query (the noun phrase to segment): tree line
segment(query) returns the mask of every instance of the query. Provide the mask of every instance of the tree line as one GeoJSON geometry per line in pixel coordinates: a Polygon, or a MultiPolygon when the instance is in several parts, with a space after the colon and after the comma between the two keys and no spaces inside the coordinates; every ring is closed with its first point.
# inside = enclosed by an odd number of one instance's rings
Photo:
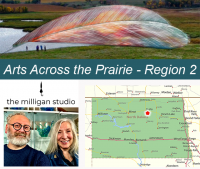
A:
{"type": "Polygon", "coordinates": [[[28,12],[28,8],[23,6],[24,7],[15,7],[17,8],[6,7],[2,5],[0,5],[0,13],[27,13],[28,12]]]}
{"type": "Polygon", "coordinates": [[[143,1],[143,2],[147,8],[153,9],[158,8],[183,8],[192,7],[199,4],[200,6],[200,0],[161,0],[157,1],[153,0],[149,0],[147,1],[143,1]]]}

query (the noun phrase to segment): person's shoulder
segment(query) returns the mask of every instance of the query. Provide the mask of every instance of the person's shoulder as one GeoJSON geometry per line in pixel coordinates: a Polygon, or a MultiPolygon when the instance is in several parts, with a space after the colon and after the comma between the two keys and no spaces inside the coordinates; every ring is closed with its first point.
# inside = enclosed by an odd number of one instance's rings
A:
{"type": "Polygon", "coordinates": [[[12,152],[12,150],[8,148],[7,144],[4,144],[4,152],[12,152]]]}
{"type": "Polygon", "coordinates": [[[28,148],[31,152],[32,153],[38,156],[45,156],[43,152],[35,149],[27,145],[27,150],[28,148]]]}
{"type": "Polygon", "coordinates": [[[74,154],[75,160],[78,161],[79,159],[79,155],[78,154],[74,154]]]}
{"type": "Polygon", "coordinates": [[[75,159],[76,163],[76,166],[79,166],[79,158],[78,154],[74,154],[75,159]]]}
{"type": "Polygon", "coordinates": [[[79,156],[78,154],[74,154],[75,158],[77,158],[78,160],[79,156]]]}
{"type": "Polygon", "coordinates": [[[30,149],[30,156],[32,156],[32,158],[33,158],[35,162],[34,166],[50,166],[49,160],[48,159],[43,152],[32,148],[32,147],[29,146],[26,148],[30,149]]]}
{"type": "Polygon", "coordinates": [[[54,153],[50,153],[52,154],[45,154],[50,160],[54,155],[54,153]]]}
{"type": "Polygon", "coordinates": [[[53,166],[61,166],[59,165],[64,163],[62,159],[63,158],[59,156],[58,152],[54,152],[50,154],[45,154],[49,160],[50,161],[50,165],[53,166]]]}
{"type": "Polygon", "coordinates": [[[45,154],[48,158],[49,159],[59,158],[59,156],[57,152],[52,152],[54,153],[46,154],[45,154]]]}
{"type": "Polygon", "coordinates": [[[6,143],[5,145],[4,143],[4,153],[6,151],[7,152],[9,150],[6,143]]]}

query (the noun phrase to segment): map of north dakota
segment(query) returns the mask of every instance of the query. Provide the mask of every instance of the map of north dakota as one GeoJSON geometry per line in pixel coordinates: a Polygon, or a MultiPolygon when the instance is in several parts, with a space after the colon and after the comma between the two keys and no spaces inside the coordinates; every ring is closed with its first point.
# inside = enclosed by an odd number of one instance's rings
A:
{"type": "Polygon", "coordinates": [[[92,98],[92,158],[168,158],[191,158],[192,156],[191,150],[189,144],[188,125],[185,120],[184,113],[184,103],[182,98],[92,98]],[[146,110],[150,112],[149,116],[144,115],[146,110]]]}

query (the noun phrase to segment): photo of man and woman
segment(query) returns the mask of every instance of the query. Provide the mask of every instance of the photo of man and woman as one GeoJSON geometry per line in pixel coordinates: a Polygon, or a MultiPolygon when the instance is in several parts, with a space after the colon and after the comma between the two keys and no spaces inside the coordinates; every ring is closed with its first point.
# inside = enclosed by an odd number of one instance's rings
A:
{"type": "Polygon", "coordinates": [[[78,166],[78,108],[61,108],[4,108],[4,127],[5,131],[4,138],[4,166],[78,166]]]}

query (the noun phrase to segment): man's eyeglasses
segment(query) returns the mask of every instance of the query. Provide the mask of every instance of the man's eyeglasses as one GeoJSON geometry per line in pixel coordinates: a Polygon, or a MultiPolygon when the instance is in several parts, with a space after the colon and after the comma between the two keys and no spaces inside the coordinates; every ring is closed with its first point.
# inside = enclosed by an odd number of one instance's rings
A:
{"type": "Polygon", "coordinates": [[[23,128],[25,132],[29,132],[31,129],[32,128],[28,125],[22,125],[19,123],[9,124],[8,122],[8,124],[13,126],[14,129],[18,131],[19,130],[23,127],[23,128]]]}

